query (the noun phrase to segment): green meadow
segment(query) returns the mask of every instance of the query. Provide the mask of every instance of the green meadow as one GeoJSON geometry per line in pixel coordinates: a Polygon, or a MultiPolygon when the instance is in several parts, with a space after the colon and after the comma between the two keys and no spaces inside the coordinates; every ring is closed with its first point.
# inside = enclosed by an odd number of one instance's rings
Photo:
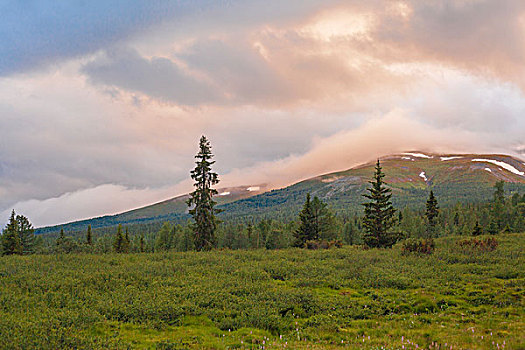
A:
{"type": "Polygon", "coordinates": [[[325,250],[286,249],[282,250],[225,250],[208,252],[120,254],[79,254],[7,256],[0,259],[0,347],[12,349],[46,348],[125,349],[314,349],[337,348],[394,349],[524,349],[525,343],[525,233],[495,235],[498,245],[494,251],[456,243],[466,237],[451,236],[437,239],[435,252],[431,255],[403,254],[400,243],[391,249],[365,249],[361,246],[347,246],[325,250]]]}

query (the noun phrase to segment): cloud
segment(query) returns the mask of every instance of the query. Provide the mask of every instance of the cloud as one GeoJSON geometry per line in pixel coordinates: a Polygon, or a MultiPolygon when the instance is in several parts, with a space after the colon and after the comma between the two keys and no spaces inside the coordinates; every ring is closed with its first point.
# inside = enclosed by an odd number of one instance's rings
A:
{"type": "Polygon", "coordinates": [[[131,91],[140,92],[164,101],[171,101],[180,105],[189,105],[212,104],[225,99],[224,93],[217,87],[212,86],[209,82],[192,75],[170,59],[159,57],[148,59],[142,57],[135,51],[131,49],[114,49],[106,51],[105,55],[90,62],[83,67],[82,72],[88,75],[92,83],[114,86],[131,91]]]}
{"type": "MultiPolygon", "coordinates": [[[[74,219],[85,219],[105,215],[115,214],[133,208],[138,208],[152,203],[158,201],[160,197],[167,199],[177,189],[172,188],[150,189],[149,188],[139,189],[110,184],[106,184],[90,188],[67,193],[55,198],[50,198],[43,200],[31,200],[19,202],[14,205],[14,209],[17,213],[28,216],[35,227],[65,223],[74,219]]],[[[0,217],[6,222],[10,213],[10,209],[0,213],[0,217]]]]}
{"type": "Polygon", "coordinates": [[[169,189],[174,196],[188,189],[171,185],[187,181],[200,135],[210,136],[223,186],[264,182],[280,186],[328,171],[343,169],[387,153],[416,149],[429,151],[502,152],[517,154],[525,143],[525,84],[524,57],[525,4],[516,0],[497,2],[485,0],[451,1],[331,1],[297,0],[270,2],[259,0],[214,2],[210,1],[138,2],[134,7],[126,1],[57,4],[41,0],[22,7],[13,1],[0,5],[9,14],[0,27],[0,108],[0,212],[19,206],[41,222],[51,223],[98,214],[93,208],[109,212],[120,211],[141,204],[140,196],[152,201],[164,199],[169,189]],[[117,197],[114,205],[101,200],[117,197]]]}

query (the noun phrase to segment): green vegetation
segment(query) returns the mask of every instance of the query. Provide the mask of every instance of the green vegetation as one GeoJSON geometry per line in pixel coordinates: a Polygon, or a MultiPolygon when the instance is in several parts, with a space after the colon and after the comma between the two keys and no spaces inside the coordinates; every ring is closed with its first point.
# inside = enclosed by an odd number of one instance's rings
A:
{"type": "Polygon", "coordinates": [[[218,194],[217,190],[211,187],[219,183],[218,174],[212,171],[211,167],[215,162],[211,160],[213,157],[210,143],[205,136],[202,136],[199,144],[199,151],[195,158],[197,159],[195,169],[191,171],[191,177],[194,181],[195,191],[191,193],[187,202],[188,206],[192,207],[189,212],[193,219],[192,227],[194,234],[194,242],[196,251],[206,250],[210,250],[216,246],[216,241],[215,232],[217,227],[218,221],[215,215],[219,210],[215,208],[217,203],[213,200],[213,196],[218,194]]]}
{"type": "Polygon", "coordinates": [[[13,209],[8,223],[7,224],[0,237],[0,251],[1,255],[23,254],[25,255],[35,253],[35,240],[34,229],[32,225],[26,217],[21,215],[17,215],[13,209]]]}
{"type": "Polygon", "coordinates": [[[432,255],[403,254],[401,243],[388,250],[378,249],[364,250],[358,246],[316,251],[296,249],[276,250],[256,250],[139,254],[91,254],[7,256],[0,259],[0,348],[20,349],[33,348],[123,348],[194,349],[259,348],[332,348],[341,347],[378,349],[382,346],[389,349],[438,348],[502,348],[517,349],[525,346],[522,336],[525,332],[525,233],[480,237],[475,240],[497,239],[499,245],[493,250],[479,247],[490,243],[458,244],[457,236],[436,239],[435,251],[432,255]]]}
{"type": "Polygon", "coordinates": [[[363,224],[365,231],[363,238],[365,244],[370,247],[391,247],[400,238],[400,234],[390,231],[395,224],[395,210],[391,201],[391,189],[385,186],[383,179],[385,176],[380,165],[380,161],[377,159],[373,180],[369,182],[372,186],[366,190],[370,193],[362,195],[370,201],[363,204],[364,210],[363,224]]]}

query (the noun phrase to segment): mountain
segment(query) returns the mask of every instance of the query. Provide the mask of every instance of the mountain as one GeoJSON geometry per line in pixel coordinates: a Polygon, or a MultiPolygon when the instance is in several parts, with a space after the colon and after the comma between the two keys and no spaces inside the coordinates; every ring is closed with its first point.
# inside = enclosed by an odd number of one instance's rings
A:
{"type": "MultiPolygon", "coordinates": [[[[422,207],[427,199],[429,190],[433,190],[441,206],[453,205],[458,202],[476,202],[488,200],[492,197],[494,184],[498,181],[505,181],[507,193],[525,192],[525,163],[521,160],[507,155],[495,154],[434,154],[418,152],[409,152],[380,158],[387,184],[392,188],[394,205],[398,207],[422,207]]],[[[226,220],[239,220],[269,218],[292,219],[296,215],[305,199],[306,193],[316,196],[328,203],[335,211],[361,212],[362,195],[365,191],[374,171],[375,160],[347,170],[326,174],[302,181],[287,187],[266,192],[266,185],[236,187],[220,189],[217,198],[219,208],[223,210],[221,217],[226,220]]],[[[188,218],[185,195],[138,209],[115,215],[74,222],[68,224],[37,229],[37,233],[56,232],[63,228],[67,231],[84,230],[89,223],[94,228],[108,227],[119,224],[128,225],[150,223],[160,224],[164,221],[185,222],[188,218]]]]}
{"type": "MultiPolygon", "coordinates": [[[[59,232],[62,228],[67,232],[71,232],[83,230],[90,224],[93,228],[101,228],[115,226],[119,224],[128,225],[155,223],[161,223],[165,221],[176,221],[174,222],[186,221],[188,218],[186,202],[190,196],[186,194],[144,207],[113,215],[108,215],[100,217],[72,222],[60,225],[49,226],[36,229],[35,233],[54,233],[59,232]]],[[[238,200],[246,198],[260,194],[268,190],[267,184],[261,184],[257,185],[218,188],[219,195],[214,197],[219,206],[238,200]]]]}
{"type": "MultiPolygon", "coordinates": [[[[509,193],[518,191],[525,192],[525,162],[511,156],[494,154],[489,155],[469,154],[442,155],[417,152],[408,152],[401,154],[391,155],[380,158],[382,168],[386,175],[385,180],[392,189],[394,205],[399,208],[404,206],[421,207],[425,203],[429,191],[433,190],[442,206],[453,205],[458,202],[476,202],[488,200],[492,197],[494,184],[498,181],[506,181],[506,189],[509,193]]],[[[307,193],[318,197],[329,204],[337,211],[348,211],[361,212],[363,199],[361,195],[365,192],[374,171],[375,161],[346,170],[323,175],[305,180],[285,188],[268,192],[260,195],[226,204],[222,208],[225,213],[229,213],[228,217],[251,216],[270,216],[277,215],[284,210],[296,213],[301,206],[307,193]]]]}

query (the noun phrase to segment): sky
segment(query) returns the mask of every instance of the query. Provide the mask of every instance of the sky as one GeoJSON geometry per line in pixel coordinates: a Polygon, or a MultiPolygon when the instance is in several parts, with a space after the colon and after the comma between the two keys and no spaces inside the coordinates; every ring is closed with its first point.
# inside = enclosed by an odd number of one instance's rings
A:
{"type": "Polygon", "coordinates": [[[201,134],[211,141],[222,186],[267,184],[275,189],[323,173],[345,169],[387,154],[413,150],[446,153],[503,153],[525,158],[525,2],[521,0],[360,0],[227,0],[149,1],[114,0],[68,1],[36,0],[25,2],[9,0],[0,2],[0,222],[6,221],[12,208],[29,218],[36,227],[129,210],[191,191],[190,175],[201,134]]]}

